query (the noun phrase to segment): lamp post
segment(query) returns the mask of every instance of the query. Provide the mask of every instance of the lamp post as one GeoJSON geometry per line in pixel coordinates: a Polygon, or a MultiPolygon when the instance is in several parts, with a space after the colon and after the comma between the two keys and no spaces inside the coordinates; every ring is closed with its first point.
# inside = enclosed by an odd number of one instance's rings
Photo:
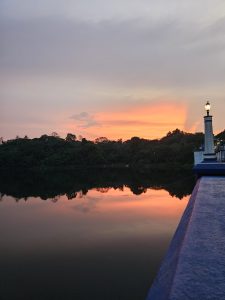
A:
{"type": "Polygon", "coordinates": [[[207,113],[207,116],[209,116],[209,114],[211,107],[211,105],[208,100],[207,103],[205,105],[205,109],[207,113]]]}
{"type": "Polygon", "coordinates": [[[205,143],[204,160],[205,162],[216,161],[216,157],[214,143],[214,139],[212,121],[212,117],[210,114],[211,105],[210,104],[208,100],[207,103],[205,105],[205,109],[208,115],[204,116],[205,134],[205,143]]]}

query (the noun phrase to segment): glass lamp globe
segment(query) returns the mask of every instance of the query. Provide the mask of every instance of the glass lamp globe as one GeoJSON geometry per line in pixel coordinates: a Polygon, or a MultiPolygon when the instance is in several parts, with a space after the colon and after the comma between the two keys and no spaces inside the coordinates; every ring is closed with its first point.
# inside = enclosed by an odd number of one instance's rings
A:
{"type": "Polygon", "coordinates": [[[209,102],[208,100],[205,106],[205,109],[208,113],[210,111],[211,107],[210,103],[209,102]]]}

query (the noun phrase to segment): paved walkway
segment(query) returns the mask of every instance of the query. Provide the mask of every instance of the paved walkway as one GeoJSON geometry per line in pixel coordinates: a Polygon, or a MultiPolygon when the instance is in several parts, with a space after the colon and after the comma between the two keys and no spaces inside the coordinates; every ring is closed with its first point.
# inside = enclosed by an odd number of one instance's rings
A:
{"type": "Polygon", "coordinates": [[[202,177],[197,184],[191,198],[188,206],[183,216],[157,277],[147,298],[149,300],[162,300],[166,299],[177,300],[221,300],[225,299],[225,177],[202,177]]]}

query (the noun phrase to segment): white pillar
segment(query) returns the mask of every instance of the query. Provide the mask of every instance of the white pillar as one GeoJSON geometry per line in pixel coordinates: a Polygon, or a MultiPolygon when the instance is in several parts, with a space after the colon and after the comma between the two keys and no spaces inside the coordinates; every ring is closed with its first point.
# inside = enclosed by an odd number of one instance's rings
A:
{"type": "Polygon", "coordinates": [[[205,131],[205,147],[204,156],[204,160],[216,160],[216,156],[215,152],[214,141],[213,129],[212,122],[212,116],[208,115],[204,117],[205,131]]]}

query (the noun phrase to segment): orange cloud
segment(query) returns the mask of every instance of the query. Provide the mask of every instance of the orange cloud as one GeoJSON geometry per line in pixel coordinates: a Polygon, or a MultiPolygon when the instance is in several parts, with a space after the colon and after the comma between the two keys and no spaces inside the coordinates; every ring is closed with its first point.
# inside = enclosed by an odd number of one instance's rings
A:
{"type": "MultiPolygon", "coordinates": [[[[128,139],[134,136],[150,139],[159,138],[165,135],[167,132],[177,128],[183,130],[185,125],[187,113],[187,109],[185,105],[174,102],[164,102],[156,103],[140,105],[136,104],[126,108],[122,106],[121,110],[104,111],[91,115],[91,123],[89,119],[86,121],[89,122],[87,126],[83,125],[83,129],[74,119],[75,124],[70,124],[70,127],[73,127],[73,132],[80,130],[85,137],[92,138],[102,136],[104,136],[110,139],[128,139]]],[[[87,112],[84,116],[88,116],[87,112]]]]}
{"type": "MultiPolygon", "coordinates": [[[[168,103],[161,103],[161,104],[137,106],[118,112],[109,112],[99,113],[96,117],[99,123],[102,124],[101,128],[98,130],[102,133],[101,135],[111,138],[115,139],[120,138],[127,139],[133,136],[139,136],[145,138],[158,138],[162,136],[172,129],[178,128],[183,129],[185,124],[186,116],[186,108],[184,105],[180,105],[168,103]]],[[[94,133],[94,128],[90,128],[90,132],[94,133]]]]}

